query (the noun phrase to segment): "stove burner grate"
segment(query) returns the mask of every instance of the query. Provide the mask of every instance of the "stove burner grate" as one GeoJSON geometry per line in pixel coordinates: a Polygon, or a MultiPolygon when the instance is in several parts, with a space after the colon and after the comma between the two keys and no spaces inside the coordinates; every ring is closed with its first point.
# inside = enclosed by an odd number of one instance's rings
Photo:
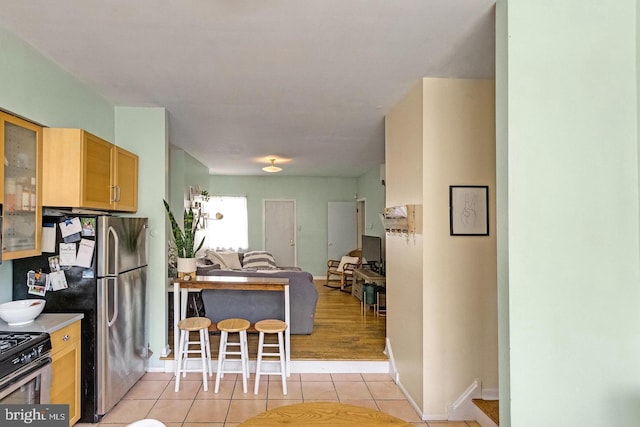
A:
{"type": "Polygon", "coordinates": [[[0,353],[5,352],[22,344],[26,343],[30,341],[34,338],[34,335],[18,333],[0,333],[0,353]]]}

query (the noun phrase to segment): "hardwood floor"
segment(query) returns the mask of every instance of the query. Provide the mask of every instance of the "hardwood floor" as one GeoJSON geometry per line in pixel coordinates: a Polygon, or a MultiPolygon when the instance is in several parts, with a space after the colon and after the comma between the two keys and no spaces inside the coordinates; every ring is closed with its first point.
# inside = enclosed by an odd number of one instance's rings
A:
{"type": "MultiPolygon", "coordinates": [[[[389,360],[384,352],[386,332],[386,318],[381,316],[375,316],[371,307],[365,317],[361,313],[360,301],[348,293],[333,289],[324,286],[325,280],[316,280],[315,284],[319,294],[313,333],[309,335],[291,335],[291,360],[361,360],[372,361],[389,360]]],[[[257,350],[258,334],[249,334],[249,356],[253,359],[257,350]]],[[[217,335],[211,335],[211,346],[213,358],[217,357],[219,340],[217,335]]],[[[169,335],[169,342],[173,343],[173,328],[170,324],[169,335]]]]}
{"type": "Polygon", "coordinates": [[[350,294],[323,286],[325,281],[315,281],[319,296],[313,333],[309,335],[291,335],[291,355],[293,360],[388,360],[387,356],[383,352],[385,346],[386,326],[386,318],[381,316],[375,316],[371,308],[364,317],[361,313],[360,301],[350,294]]]}

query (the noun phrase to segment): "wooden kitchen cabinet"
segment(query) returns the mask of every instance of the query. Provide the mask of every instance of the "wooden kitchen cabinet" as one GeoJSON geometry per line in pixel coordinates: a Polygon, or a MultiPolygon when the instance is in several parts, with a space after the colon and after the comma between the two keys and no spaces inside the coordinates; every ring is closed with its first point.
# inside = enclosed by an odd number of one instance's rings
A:
{"type": "Polygon", "coordinates": [[[69,425],[72,426],[80,419],[81,411],[80,401],[81,385],[80,371],[81,367],[81,323],[79,320],[50,334],[52,345],[52,363],[51,367],[52,371],[50,395],[52,404],[69,404],[69,425]]]}
{"type": "Polygon", "coordinates": [[[81,129],[44,128],[44,137],[43,195],[42,202],[43,206],[68,207],[114,211],[137,212],[138,176],[138,156],[90,133],[81,129]]]}
{"type": "Polygon", "coordinates": [[[114,171],[114,184],[117,192],[116,199],[117,199],[115,209],[119,211],[132,212],[137,212],[138,188],[138,156],[128,151],[114,145],[112,152],[114,171]]]}
{"type": "Polygon", "coordinates": [[[3,159],[0,163],[0,200],[3,204],[2,241],[2,260],[8,260],[33,256],[41,254],[41,242],[42,200],[41,191],[42,187],[43,135],[42,127],[12,115],[0,111],[0,151],[3,155],[3,159]]]}

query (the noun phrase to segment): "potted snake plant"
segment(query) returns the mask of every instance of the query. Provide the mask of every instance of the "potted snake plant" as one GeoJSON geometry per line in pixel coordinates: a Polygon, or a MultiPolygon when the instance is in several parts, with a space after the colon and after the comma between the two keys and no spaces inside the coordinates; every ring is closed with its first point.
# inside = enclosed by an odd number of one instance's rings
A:
{"type": "Polygon", "coordinates": [[[205,238],[204,236],[196,247],[195,242],[196,233],[200,219],[191,208],[185,210],[183,219],[184,223],[183,229],[181,229],[171,211],[169,204],[163,199],[164,205],[168,215],[171,224],[173,239],[175,245],[177,260],[177,266],[178,278],[181,279],[188,275],[194,278],[196,271],[196,261],[195,254],[202,248],[205,238]]]}

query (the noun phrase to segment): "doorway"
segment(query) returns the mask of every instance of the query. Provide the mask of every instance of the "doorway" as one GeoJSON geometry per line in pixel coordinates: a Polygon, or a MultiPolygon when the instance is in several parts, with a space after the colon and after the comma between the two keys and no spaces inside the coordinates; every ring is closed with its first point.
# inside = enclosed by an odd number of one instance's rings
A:
{"type": "Polygon", "coordinates": [[[297,266],[296,245],[296,204],[295,200],[264,200],[264,248],[274,256],[278,266],[288,266],[293,267],[297,266]]]}

